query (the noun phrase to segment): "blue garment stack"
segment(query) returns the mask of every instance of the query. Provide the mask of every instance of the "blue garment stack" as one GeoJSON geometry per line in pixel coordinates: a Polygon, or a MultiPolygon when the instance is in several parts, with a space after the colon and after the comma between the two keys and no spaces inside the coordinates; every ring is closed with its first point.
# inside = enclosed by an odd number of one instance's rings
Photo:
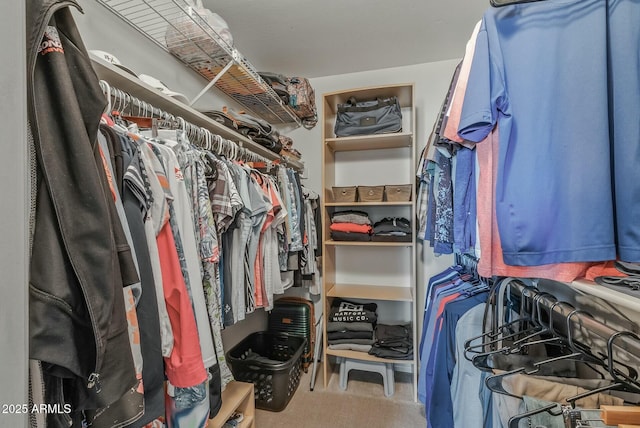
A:
{"type": "MultiPolygon", "coordinates": [[[[422,334],[419,349],[420,368],[418,380],[418,398],[425,406],[428,427],[439,428],[449,428],[454,426],[454,419],[458,420],[463,412],[467,421],[479,421],[483,419],[482,403],[477,393],[480,384],[481,372],[471,366],[471,370],[456,370],[456,364],[464,362],[458,342],[482,334],[482,322],[464,322],[464,333],[458,339],[456,331],[459,321],[468,313],[477,320],[478,311],[483,312],[488,295],[488,284],[476,276],[473,269],[468,266],[455,265],[430,279],[427,287],[422,334]],[[455,413],[452,397],[453,393],[460,394],[472,390],[476,393],[465,394],[464,408],[455,413]],[[464,376],[465,388],[459,390],[457,377],[464,376]]],[[[454,405],[459,406],[459,399],[454,405]]]]}

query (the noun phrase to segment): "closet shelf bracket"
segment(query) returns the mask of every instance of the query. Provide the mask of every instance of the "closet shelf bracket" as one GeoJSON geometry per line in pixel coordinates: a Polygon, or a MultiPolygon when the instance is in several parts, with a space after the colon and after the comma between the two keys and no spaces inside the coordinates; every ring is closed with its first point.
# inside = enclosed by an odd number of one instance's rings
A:
{"type": "Polygon", "coordinates": [[[199,99],[213,87],[218,81],[230,68],[236,64],[235,60],[231,60],[201,91],[191,100],[189,106],[193,106],[197,101],[199,99]]]}

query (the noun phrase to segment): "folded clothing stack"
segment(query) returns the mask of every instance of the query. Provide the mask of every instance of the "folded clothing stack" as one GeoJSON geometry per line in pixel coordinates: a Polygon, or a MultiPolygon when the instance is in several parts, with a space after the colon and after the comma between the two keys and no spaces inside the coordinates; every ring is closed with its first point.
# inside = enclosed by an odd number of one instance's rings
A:
{"type": "Polygon", "coordinates": [[[235,131],[239,130],[236,122],[230,117],[221,111],[215,110],[204,110],[206,111],[201,111],[204,115],[226,127],[235,131]]]}
{"type": "Polygon", "coordinates": [[[399,217],[396,218],[392,217],[388,217],[376,222],[373,226],[373,235],[371,239],[373,241],[402,242],[411,242],[412,238],[411,224],[408,219],[399,217]]]}
{"type": "Polygon", "coordinates": [[[330,349],[343,350],[352,350],[364,352],[370,352],[371,348],[374,343],[374,328],[377,321],[377,303],[356,303],[340,299],[335,299],[332,303],[329,315],[327,319],[327,342],[330,349]]]}
{"type": "Polygon", "coordinates": [[[243,111],[237,112],[225,106],[223,109],[223,113],[232,120],[234,121],[239,132],[249,138],[253,141],[274,152],[279,154],[282,149],[282,145],[279,138],[279,132],[267,122],[263,120],[250,115],[243,111]]]}
{"type": "Polygon", "coordinates": [[[273,89],[285,105],[289,105],[290,101],[290,96],[288,92],[287,87],[289,83],[289,79],[285,76],[281,74],[277,73],[269,72],[259,72],[260,77],[273,89]]]}
{"type": "Polygon", "coordinates": [[[348,210],[334,213],[331,218],[332,223],[330,227],[332,239],[338,241],[370,241],[372,230],[371,221],[367,213],[360,211],[348,210]]]}
{"type": "Polygon", "coordinates": [[[383,358],[409,360],[413,358],[413,347],[412,330],[410,324],[404,325],[397,325],[377,324],[375,330],[375,341],[368,353],[377,357],[383,358]]]}

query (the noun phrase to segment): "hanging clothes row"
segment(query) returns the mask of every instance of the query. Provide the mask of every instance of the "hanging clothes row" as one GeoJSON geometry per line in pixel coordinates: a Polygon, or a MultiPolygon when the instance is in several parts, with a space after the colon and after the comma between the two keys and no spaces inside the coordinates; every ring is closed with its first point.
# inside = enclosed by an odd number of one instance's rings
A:
{"type": "Polygon", "coordinates": [[[220,403],[213,400],[233,377],[224,359],[221,330],[240,321],[258,308],[273,309],[274,295],[284,293],[293,283],[294,270],[311,277],[310,293],[319,293],[315,255],[317,245],[312,194],[302,188],[299,174],[290,168],[275,164],[205,130],[192,127],[182,119],[169,116],[103,83],[104,91],[114,96],[112,120],[107,119],[100,129],[101,150],[107,155],[110,177],[122,193],[129,194],[131,214],[145,239],[133,243],[132,248],[149,253],[148,262],[141,270],[150,281],[142,286],[156,292],[155,298],[147,296],[148,305],[130,308],[134,314],[154,305],[149,311],[137,316],[160,321],[159,335],[152,337],[157,328],[147,331],[142,324],[139,333],[148,340],[147,349],[163,349],[165,373],[169,382],[167,409],[161,412],[160,399],[156,410],[148,402],[146,371],[140,370],[145,386],[145,418],[137,424],[146,423],[166,413],[168,426],[183,426],[186,420],[200,427],[203,420],[215,414],[220,403]],[[144,105],[141,113],[161,118],[147,130],[139,128],[146,122],[131,114],[133,105],[144,105]],[[167,124],[179,129],[163,129],[167,124]],[[217,383],[212,377],[216,374],[221,378],[217,383]]]}
{"type": "Polygon", "coordinates": [[[575,289],[559,290],[557,284],[545,284],[543,292],[535,281],[509,278],[474,286],[473,263],[464,262],[455,265],[430,279],[420,351],[419,398],[424,404],[428,427],[441,428],[480,426],[487,428],[534,426],[552,428],[605,427],[599,406],[637,405],[640,400],[640,385],[637,369],[640,359],[640,337],[623,326],[636,328],[604,301],[598,305],[597,319],[584,309],[584,305],[574,306],[555,297],[552,289],[567,295],[576,294],[575,289]]]}
{"type": "Polygon", "coordinates": [[[27,6],[27,26],[29,33],[28,111],[32,201],[30,215],[29,304],[29,358],[36,363],[31,365],[30,388],[34,404],[50,404],[72,409],[69,413],[49,413],[33,419],[41,426],[82,426],[84,420],[94,421],[97,426],[121,426],[140,418],[144,410],[140,391],[139,366],[137,351],[131,345],[131,337],[135,338],[135,320],[128,321],[125,305],[139,288],[140,282],[135,263],[112,192],[97,142],[99,121],[107,103],[69,9],[78,5],[74,2],[52,2],[32,1],[27,6]]]}
{"type": "Polygon", "coordinates": [[[487,307],[485,332],[481,335],[469,338],[464,345],[464,363],[482,374],[484,389],[472,399],[483,408],[484,427],[544,426],[554,428],[572,428],[590,426],[618,426],[600,410],[605,406],[623,406],[626,411],[639,412],[627,405],[637,405],[640,400],[640,384],[636,370],[640,359],[640,338],[633,332],[621,326],[636,327],[617,313],[615,308],[605,302],[599,303],[598,319],[584,309],[584,299],[574,298],[579,303],[575,306],[558,299],[554,292],[572,294],[576,292],[561,284],[546,285],[543,292],[535,281],[506,278],[496,284],[492,291],[493,298],[487,307]]]}
{"type": "Polygon", "coordinates": [[[66,4],[59,3],[51,12],[56,17],[49,22],[33,19],[36,44],[32,48],[29,118],[33,137],[33,192],[30,273],[30,358],[36,362],[32,378],[33,402],[73,409],[71,413],[46,415],[48,426],[141,427],[161,421],[168,426],[201,426],[221,408],[221,390],[233,378],[225,360],[221,331],[259,308],[271,309],[274,297],[294,285],[294,272],[299,272],[312,293],[319,293],[316,260],[318,245],[316,234],[317,196],[303,188],[299,173],[286,165],[286,160],[271,161],[147,103],[98,80],[66,4]],[[42,40],[56,47],[42,52],[42,40]]]}
{"type": "Polygon", "coordinates": [[[479,272],[484,276],[542,277],[567,282],[583,277],[590,279],[604,275],[620,276],[611,262],[617,258],[630,262],[640,262],[640,242],[637,223],[631,219],[639,209],[637,180],[631,179],[640,160],[633,142],[640,142],[640,129],[634,119],[640,110],[637,100],[629,98],[629,88],[640,88],[640,79],[623,64],[624,52],[636,52],[638,47],[638,28],[628,28],[627,16],[640,16],[640,9],[630,1],[609,9],[605,3],[573,1],[569,3],[539,2],[490,8],[474,29],[463,58],[455,71],[417,172],[420,183],[420,237],[429,241],[436,254],[469,253],[479,258],[479,272]],[[547,47],[552,45],[571,56],[559,55],[545,61],[528,59],[545,57],[547,47]],[[597,59],[590,49],[584,49],[587,35],[591,45],[599,47],[597,59]],[[534,25],[541,19],[550,23],[547,27],[534,25]]]}
{"type": "MultiPolygon", "coordinates": [[[[428,427],[453,427],[454,413],[461,419],[464,412],[454,412],[454,406],[467,406],[466,396],[479,392],[479,377],[465,378],[463,387],[462,382],[453,387],[455,361],[460,358],[460,351],[456,346],[456,338],[466,338],[478,328],[482,332],[482,318],[489,288],[489,282],[477,275],[474,260],[460,256],[456,264],[430,279],[427,288],[422,332],[419,349],[420,367],[418,378],[418,398],[424,404],[428,427]]],[[[456,426],[477,426],[477,420],[467,419],[470,425],[456,424],[456,426]]]]}

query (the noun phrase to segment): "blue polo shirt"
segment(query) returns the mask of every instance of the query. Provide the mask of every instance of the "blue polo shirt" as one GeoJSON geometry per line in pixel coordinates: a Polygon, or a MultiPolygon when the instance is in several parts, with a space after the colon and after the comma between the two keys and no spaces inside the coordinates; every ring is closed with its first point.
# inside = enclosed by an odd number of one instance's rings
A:
{"type": "Polygon", "coordinates": [[[599,0],[563,0],[529,3],[487,9],[478,37],[464,102],[459,129],[459,136],[474,142],[482,142],[497,122],[500,135],[496,203],[498,225],[505,264],[527,266],[566,262],[611,260],[616,258],[611,181],[607,71],[607,3],[599,0]]]}
{"type": "Polygon", "coordinates": [[[452,302],[447,304],[444,311],[442,328],[439,333],[437,345],[432,363],[431,398],[427,411],[428,425],[434,428],[448,428],[454,426],[453,402],[451,396],[451,383],[456,362],[456,340],[464,340],[469,338],[456,338],[456,327],[459,319],[473,307],[486,302],[488,295],[486,291],[473,296],[452,302]]]}
{"type": "Polygon", "coordinates": [[[618,255],[621,260],[640,263],[640,2],[629,0],[610,1],[608,9],[609,17],[609,47],[610,69],[609,81],[611,96],[610,108],[612,121],[614,182],[618,247],[618,255]]]}

